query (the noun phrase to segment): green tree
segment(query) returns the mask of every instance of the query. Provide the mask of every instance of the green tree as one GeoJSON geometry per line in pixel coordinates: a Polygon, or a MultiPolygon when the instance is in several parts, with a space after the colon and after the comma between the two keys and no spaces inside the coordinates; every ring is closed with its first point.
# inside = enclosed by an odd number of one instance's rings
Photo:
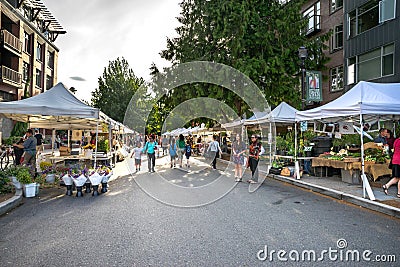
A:
{"type": "MultiPolygon", "coordinates": [[[[299,12],[304,0],[292,1],[284,5],[280,4],[278,0],[183,0],[180,5],[182,9],[181,15],[177,20],[182,24],[176,30],[178,37],[171,39],[167,38],[167,48],[160,53],[162,57],[176,64],[197,60],[206,60],[225,64],[237,69],[251,78],[263,92],[269,103],[275,105],[285,101],[296,107],[301,107],[299,82],[300,72],[299,61],[297,53],[299,47],[305,45],[309,50],[310,59],[306,63],[309,69],[322,69],[327,60],[323,53],[328,35],[321,36],[310,39],[306,37],[303,30],[307,22],[299,12]]],[[[177,104],[189,98],[204,96],[213,97],[223,101],[234,109],[240,115],[246,112],[248,108],[238,96],[228,90],[212,85],[202,84],[200,85],[186,85],[176,89],[172,93],[173,104],[177,104]]]]}
{"type": "Polygon", "coordinates": [[[116,121],[122,122],[124,118],[126,109],[130,100],[136,91],[141,85],[144,79],[136,77],[132,69],[130,69],[127,61],[123,58],[117,58],[116,60],[110,61],[108,67],[105,67],[102,76],[98,78],[98,87],[92,93],[91,103],[93,107],[96,107],[116,121]]]}

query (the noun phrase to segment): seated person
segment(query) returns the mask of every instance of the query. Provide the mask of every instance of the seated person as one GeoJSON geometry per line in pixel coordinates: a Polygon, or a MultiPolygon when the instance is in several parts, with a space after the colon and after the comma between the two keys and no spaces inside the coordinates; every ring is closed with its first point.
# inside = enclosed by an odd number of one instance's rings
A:
{"type": "Polygon", "coordinates": [[[388,133],[387,134],[387,129],[385,128],[381,128],[379,131],[379,135],[374,140],[375,143],[381,143],[385,145],[387,144],[387,140],[386,137],[388,133]]]}

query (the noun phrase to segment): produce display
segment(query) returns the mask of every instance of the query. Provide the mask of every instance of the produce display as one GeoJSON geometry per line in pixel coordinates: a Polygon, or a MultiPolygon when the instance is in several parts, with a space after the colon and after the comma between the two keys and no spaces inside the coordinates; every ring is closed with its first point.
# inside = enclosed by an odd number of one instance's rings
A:
{"type": "MultiPolygon", "coordinates": [[[[379,148],[369,148],[364,151],[365,159],[365,161],[372,162],[381,163],[386,163],[386,161],[390,159],[390,155],[386,154],[384,150],[379,148]]],[[[328,152],[326,152],[321,156],[332,160],[337,160],[341,161],[346,160],[359,158],[361,157],[361,153],[357,152],[348,152],[348,150],[342,149],[337,153],[333,152],[334,151],[328,152]]]]}

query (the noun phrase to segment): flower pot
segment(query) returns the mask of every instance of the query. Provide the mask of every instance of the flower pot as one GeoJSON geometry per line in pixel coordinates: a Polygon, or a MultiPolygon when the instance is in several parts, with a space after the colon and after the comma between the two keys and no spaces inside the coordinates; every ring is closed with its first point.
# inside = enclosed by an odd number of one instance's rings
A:
{"type": "Polygon", "coordinates": [[[98,190],[99,186],[100,185],[93,185],[92,187],[93,189],[92,196],[98,196],[99,194],[98,190]]]}
{"type": "Polygon", "coordinates": [[[36,193],[36,189],[37,185],[36,183],[32,183],[28,184],[24,184],[23,187],[23,192],[24,196],[28,198],[29,197],[35,197],[36,193]]]}
{"type": "Polygon", "coordinates": [[[47,174],[45,178],[45,181],[48,183],[54,183],[55,181],[55,174],[47,174]]]}
{"type": "Polygon", "coordinates": [[[17,179],[15,176],[11,176],[13,177],[10,177],[10,179],[17,190],[18,189],[22,189],[22,185],[17,179]]]}
{"type": "Polygon", "coordinates": [[[77,191],[76,196],[77,197],[83,197],[83,191],[82,193],[83,186],[76,186],[77,191]]]}
{"type": "Polygon", "coordinates": [[[108,191],[107,186],[108,188],[107,182],[103,183],[105,182],[102,182],[102,186],[101,193],[106,193],[108,191]]]}
{"type": "Polygon", "coordinates": [[[66,195],[71,196],[72,194],[72,185],[66,185],[67,188],[66,195]]]}

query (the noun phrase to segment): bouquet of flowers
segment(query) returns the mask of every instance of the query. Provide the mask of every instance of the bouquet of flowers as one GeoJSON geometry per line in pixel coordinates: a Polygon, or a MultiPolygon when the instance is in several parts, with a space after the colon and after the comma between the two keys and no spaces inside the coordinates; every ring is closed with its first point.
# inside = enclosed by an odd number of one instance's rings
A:
{"type": "Polygon", "coordinates": [[[97,172],[96,171],[92,173],[89,177],[89,179],[91,183],[93,186],[98,185],[99,185],[102,180],[103,177],[97,172]]]}
{"type": "Polygon", "coordinates": [[[102,177],[102,181],[100,182],[105,183],[107,183],[109,179],[112,175],[113,174],[111,169],[109,167],[105,166],[104,166],[99,169],[99,173],[102,177]]]}

